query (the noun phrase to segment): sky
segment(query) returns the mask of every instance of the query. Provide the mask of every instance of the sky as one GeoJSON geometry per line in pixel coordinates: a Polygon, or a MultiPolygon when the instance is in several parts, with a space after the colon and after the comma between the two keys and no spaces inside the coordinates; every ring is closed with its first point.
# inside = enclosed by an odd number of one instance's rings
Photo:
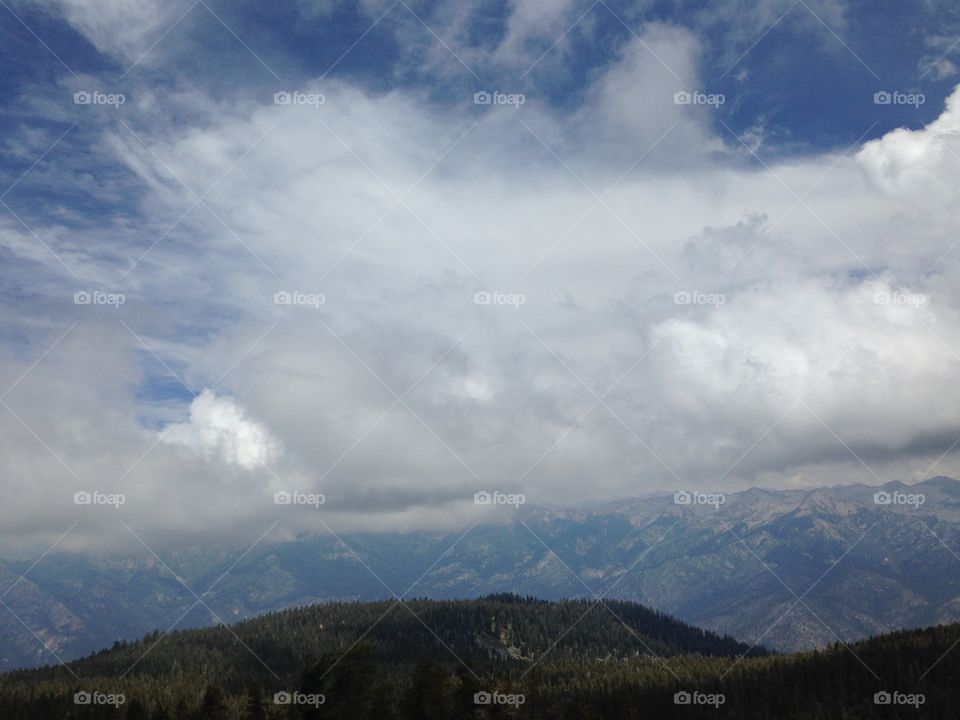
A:
{"type": "Polygon", "coordinates": [[[711,491],[905,481],[958,472],[960,335],[956,185],[960,171],[960,11],[953,3],[834,0],[679,2],[293,0],[267,4],[179,0],[1,0],[0,205],[0,545],[9,550],[50,543],[79,520],[63,547],[109,549],[121,520],[159,545],[241,539],[273,522],[285,537],[324,530],[450,529],[504,518],[512,507],[476,506],[476,491],[522,493],[530,504],[558,505],[684,489],[711,491]],[[77,492],[95,493],[93,503],[77,505],[77,492]],[[274,502],[285,491],[303,502],[274,502]]]}

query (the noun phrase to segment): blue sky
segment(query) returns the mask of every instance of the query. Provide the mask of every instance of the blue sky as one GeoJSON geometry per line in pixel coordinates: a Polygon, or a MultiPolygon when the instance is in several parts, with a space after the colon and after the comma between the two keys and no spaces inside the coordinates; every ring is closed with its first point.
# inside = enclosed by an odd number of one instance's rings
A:
{"type": "Polygon", "coordinates": [[[509,87],[563,108],[576,107],[591,76],[611,62],[621,45],[647,23],[661,23],[690,29],[702,45],[698,63],[704,90],[725,93],[731,100],[719,114],[738,133],[763,124],[783,148],[800,151],[853,142],[875,121],[872,94],[884,88],[923,93],[929,102],[920,107],[891,108],[871,132],[870,138],[902,125],[916,127],[934,118],[953,85],[954,70],[942,63],[953,58],[957,10],[948,3],[851,2],[683,3],[557,3],[543,7],[565,34],[556,47],[557,35],[530,36],[524,43],[532,58],[548,55],[526,75],[527,65],[508,67],[489,58],[507,35],[512,6],[507,3],[465,3],[464,18],[452,19],[454,13],[446,3],[411,4],[287,3],[274,7],[218,2],[194,6],[185,0],[169,4],[164,21],[186,14],[166,36],[170,21],[139,29],[141,52],[163,35],[137,68],[124,76],[137,52],[121,58],[104,54],[57,11],[57,3],[12,3],[1,17],[5,37],[3,89],[8,101],[3,123],[10,132],[31,115],[18,110],[13,98],[57,97],[67,71],[54,54],[76,73],[93,75],[118,91],[143,84],[177,82],[187,70],[191,82],[211,93],[251,93],[272,86],[278,76],[293,84],[328,73],[378,92],[404,86],[428,91],[440,102],[460,103],[466,90],[484,85],[509,87]],[[454,49],[478,53],[467,69],[454,58],[454,49]],[[441,39],[452,49],[445,63],[423,61],[437,55],[441,39]]]}
{"type": "MultiPolygon", "coordinates": [[[[445,527],[469,522],[477,489],[523,492],[535,502],[562,503],[690,486],[708,489],[910,479],[951,470],[960,421],[952,382],[960,362],[960,298],[955,286],[955,185],[959,176],[958,11],[947,2],[894,3],[829,0],[677,3],[300,1],[277,4],[136,0],[21,0],[0,6],[3,157],[0,167],[0,275],[2,282],[4,480],[19,509],[10,524],[21,539],[43,540],[73,514],[72,493],[95,483],[131,496],[125,509],[175,538],[235,531],[278,512],[269,499],[280,489],[326,492],[330,519],[347,527],[445,527]],[[476,104],[479,91],[498,94],[505,104],[476,104]],[[211,524],[209,503],[231,498],[211,524]],[[162,521],[182,517],[173,533],[162,521]]],[[[290,530],[317,529],[315,515],[286,516],[290,530]]]]}

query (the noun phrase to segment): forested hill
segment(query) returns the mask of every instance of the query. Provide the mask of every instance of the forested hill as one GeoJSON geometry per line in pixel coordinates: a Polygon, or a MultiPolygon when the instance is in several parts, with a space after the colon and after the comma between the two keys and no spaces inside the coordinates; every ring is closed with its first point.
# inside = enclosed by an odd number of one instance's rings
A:
{"type": "Polygon", "coordinates": [[[318,718],[397,720],[450,720],[504,717],[630,720],[695,717],[840,719],[886,717],[953,718],[960,701],[960,655],[949,651],[960,641],[960,624],[896,634],[813,653],[778,657],[705,632],[632,603],[549,602],[501,594],[474,601],[426,601],[332,604],[279,612],[232,626],[153,635],[62,666],[0,675],[0,717],[13,720],[99,718],[150,720],[224,720],[318,718]]]}
{"type": "MultiPolygon", "coordinates": [[[[529,663],[542,657],[588,659],[694,654],[736,657],[750,650],[748,645],[686,624],[635,603],[608,600],[598,605],[582,600],[551,602],[499,593],[480,600],[444,601],[431,600],[331,603],[272,613],[231,626],[173,632],[160,641],[160,633],[153,633],[136,643],[118,643],[111,649],[68,664],[69,669],[81,676],[112,676],[122,674],[136,663],[130,675],[162,676],[175,665],[181,670],[246,667],[259,656],[267,667],[282,676],[299,670],[302,663],[328,653],[341,653],[361,639],[376,646],[379,659],[390,663],[410,663],[426,657],[461,659],[481,666],[493,662],[529,663]]],[[[63,677],[66,671],[57,667],[8,674],[7,677],[63,677]]]]}

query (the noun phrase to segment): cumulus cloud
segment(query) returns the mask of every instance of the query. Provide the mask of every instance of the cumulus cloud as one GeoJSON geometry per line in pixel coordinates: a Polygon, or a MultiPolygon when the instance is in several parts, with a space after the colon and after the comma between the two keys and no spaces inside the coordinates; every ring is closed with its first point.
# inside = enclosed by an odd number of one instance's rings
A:
{"type": "Polygon", "coordinates": [[[909,192],[915,196],[932,192],[942,197],[952,181],[956,179],[958,136],[960,132],[960,94],[955,92],[948,100],[946,109],[934,122],[919,130],[900,128],[866,144],[856,157],[873,180],[884,189],[891,191],[909,192]]]}
{"type": "Polygon", "coordinates": [[[277,454],[277,444],[268,431],[245,413],[232,398],[217,397],[214,391],[207,389],[192,400],[189,411],[189,416],[185,421],[168,425],[160,434],[162,442],[181,445],[207,457],[216,455],[225,463],[237,465],[248,470],[265,467],[277,454]]]}
{"type": "MultiPolygon", "coordinates": [[[[938,392],[958,370],[958,358],[944,349],[941,334],[955,338],[960,329],[951,317],[947,329],[937,300],[910,288],[894,287],[884,278],[849,285],[808,278],[780,279],[775,286],[763,282],[730,298],[728,302],[699,317],[667,319],[651,330],[660,341],[654,362],[662,391],[657,399],[658,411],[679,429],[711,440],[713,456],[704,464],[698,451],[689,455],[684,466],[705,480],[715,473],[718,458],[725,457],[724,474],[749,474],[843,456],[854,462],[869,460],[879,448],[906,452],[918,438],[935,436],[946,428],[960,428],[960,415],[953,406],[936,401],[938,392]],[[757,440],[761,443],[745,458],[740,455],[757,440]]],[[[668,457],[682,457],[683,445],[669,448],[668,457]]]]}

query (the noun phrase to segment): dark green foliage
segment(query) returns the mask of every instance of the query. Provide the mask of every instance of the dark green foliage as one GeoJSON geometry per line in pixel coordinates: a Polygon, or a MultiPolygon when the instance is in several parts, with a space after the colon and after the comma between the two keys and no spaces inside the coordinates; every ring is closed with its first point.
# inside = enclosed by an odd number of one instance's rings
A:
{"type": "Polygon", "coordinates": [[[138,699],[134,698],[126,705],[126,716],[127,720],[148,720],[148,716],[146,711],[138,699]]]}
{"type": "Polygon", "coordinates": [[[265,720],[267,717],[267,712],[266,705],[262,697],[259,689],[254,687],[247,690],[246,705],[245,713],[243,716],[244,720],[265,720]]]}
{"type": "Polygon", "coordinates": [[[374,699],[372,688],[377,672],[376,649],[368,644],[356,644],[344,654],[329,654],[306,669],[300,689],[306,695],[324,695],[323,706],[299,705],[298,709],[302,718],[329,718],[333,720],[344,720],[369,717],[374,699]]]}
{"type": "Polygon", "coordinates": [[[200,705],[198,718],[204,720],[228,720],[232,717],[224,697],[224,692],[215,686],[208,686],[205,691],[200,705]]]}
{"type": "Polygon", "coordinates": [[[127,644],[69,664],[78,681],[63,667],[0,675],[0,717],[4,720],[95,718],[151,720],[483,720],[502,717],[523,720],[628,720],[707,717],[805,720],[897,717],[954,718],[960,702],[960,652],[948,652],[960,639],[960,624],[907,632],[801,655],[770,656],[630,603],[548,602],[502,594],[477,601],[423,601],[325,605],[276,613],[233,626],[181,632],[127,644]],[[883,690],[925,694],[922,708],[874,705],[874,693],[883,690]],[[118,707],[73,704],[74,692],[123,693],[127,702],[118,707]],[[674,694],[683,691],[724,695],[720,708],[674,704],[674,694]],[[475,703],[492,692],[499,701],[475,703]]]}

